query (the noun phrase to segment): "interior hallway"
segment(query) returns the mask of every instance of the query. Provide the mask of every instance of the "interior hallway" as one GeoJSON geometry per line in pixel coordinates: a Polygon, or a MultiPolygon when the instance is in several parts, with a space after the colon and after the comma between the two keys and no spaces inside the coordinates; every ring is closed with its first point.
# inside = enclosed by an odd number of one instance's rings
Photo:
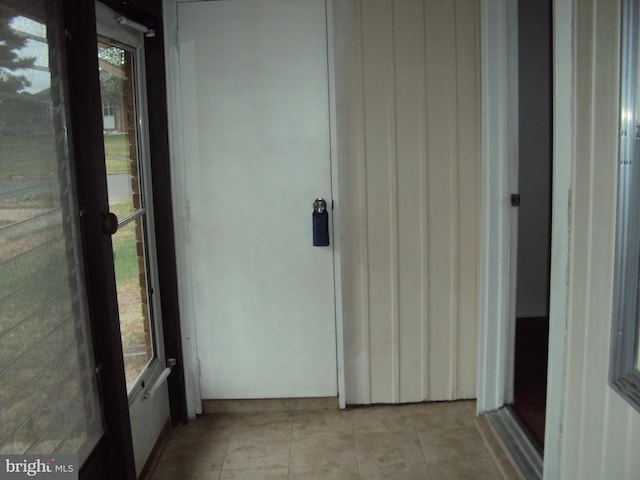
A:
{"type": "Polygon", "coordinates": [[[153,480],[302,479],[422,479],[489,479],[518,478],[502,453],[494,459],[482,436],[491,444],[496,441],[487,432],[483,419],[475,418],[475,401],[460,401],[390,406],[352,408],[344,411],[328,410],[251,413],[229,413],[205,415],[173,430],[157,462],[151,466],[148,477],[153,480]]]}

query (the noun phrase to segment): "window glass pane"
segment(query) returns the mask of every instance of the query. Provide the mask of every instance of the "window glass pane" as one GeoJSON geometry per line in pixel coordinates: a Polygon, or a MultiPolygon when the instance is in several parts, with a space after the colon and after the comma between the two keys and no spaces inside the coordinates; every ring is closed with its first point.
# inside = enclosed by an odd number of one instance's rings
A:
{"type": "Polygon", "coordinates": [[[17,10],[0,4],[0,447],[0,453],[78,454],[82,463],[103,433],[97,389],[84,283],[81,248],[65,125],[61,57],[63,37],[59,12],[52,11],[58,2],[24,1],[17,10]]]}
{"type": "Polygon", "coordinates": [[[110,108],[103,110],[104,139],[110,210],[119,218],[119,229],[112,237],[117,286],[118,304],[127,387],[130,392],[147,365],[154,357],[154,348],[151,318],[152,311],[148,301],[151,295],[148,285],[145,230],[147,215],[141,181],[142,172],[136,110],[136,49],[105,41],[98,41],[98,54],[102,102],[110,108]]]}
{"type": "Polygon", "coordinates": [[[134,53],[104,42],[98,42],[98,57],[101,95],[103,104],[103,117],[104,139],[110,208],[116,203],[120,209],[119,216],[121,220],[132,214],[139,205],[138,157],[135,120],[134,75],[134,53]],[[122,200],[135,200],[127,204],[127,209],[122,211],[122,200]]]}
{"type": "MultiPolygon", "coordinates": [[[[633,165],[634,172],[628,175],[633,178],[626,184],[619,188],[627,188],[634,192],[624,192],[629,198],[629,202],[637,202],[639,198],[640,184],[640,176],[637,171],[640,163],[640,89],[638,83],[640,80],[640,45],[638,45],[638,31],[640,31],[640,26],[636,21],[634,37],[635,44],[633,68],[635,69],[635,74],[632,78],[636,79],[632,95],[635,99],[634,125],[633,146],[628,155],[629,160],[633,165]]],[[[624,221],[633,224],[628,227],[628,242],[633,243],[629,248],[636,251],[629,258],[636,258],[636,267],[630,275],[636,275],[640,270],[640,242],[640,236],[638,233],[640,226],[640,219],[636,217],[640,209],[636,207],[629,208],[629,213],[627,217],[624,221]]],[[[635,356],[635,370],[640,370],[640,343],[639,339],[640,333],[640,308],[638,308],[638,297],[640,284],[636,281],[634,290],[631,294],[635,297],[636,309],[635,316],[627,321],[635,321],[636,325],[634,329],[636,346],[633,350],[635,356]]],[[[624,164],[621,168],[627,168],[624,164]]]]}
{"type": "MultiPolygon", "coordinates": [[[[640,328],[637,328],[636,342],[635,355],[636,355],[635,360],[636,358],[635,369],[636,371],[640,371],[640,328]]],[[[638,315],[636,318],[636,324],[640,326],[640,310],[639,308],[638,315]]]]}
{"type": "Polygon", "coordinates": [[[142,231],[141,216],[120,228],[112,238],[114,254],[119,312],[127,386],[129,390],[153,356],[147,289],[146,268],[144,263],[143,244],[141,240],[142,231]]]}
{"type": "Polygon", "coordinates": [[[616,220],[616,249],[615,253],[611,348],[610,355],[609,384],[627,401],[640,412],[640,376],[638,360],[638,344],[640,332],[639,317],[640,237],[640,93],[639,85],[640,49],[640,6],[636,0],[626,0],[622,2],[620,108],[619,147],[616,220]]]}

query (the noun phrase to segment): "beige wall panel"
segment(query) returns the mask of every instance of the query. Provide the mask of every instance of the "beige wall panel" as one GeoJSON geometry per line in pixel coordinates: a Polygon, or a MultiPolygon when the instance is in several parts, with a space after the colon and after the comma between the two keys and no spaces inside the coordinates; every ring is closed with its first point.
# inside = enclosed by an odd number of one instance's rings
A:
{"type": "Polygon", "coordinates": [[[429,299],[429,390],[431,399],[442,400],[454,398],[458,358],[457,339],[457,300],[458,290],[457,266],[458,218],[457,178],[458,170],[456,71],[455,3],[438,0],[427,0],[425,4],[427,111],[428,179],[428,211],[429,299]]]}
{"type": "Polygon", "coordinates": [[[617,150],[620,12],[611,3],[591,0],[575,0],[575,110],[574,114],[575,148],[571,214],[570,264],[566,372],[566,395],[564,407],[559,474],[565,479],[636,478],[640,468],[640,458],[637,454],[637,447],[640,443],[640,414],[625,402],[608,385],[609,345],[610,340],[614,257],[617,150]]]}
{"type": "MultiPolygon", "coordinates": [[[[577,205],[584,204],[573,212],[571,237],[586,240],[589,233],[588,219],[585,217],[584,206],[588,204],[587,188],[574,188],[573,197],[577,205]]],[[[568,357],[568,369],[575,371],[577,367],[576,363],[582,363],[584,356],[585,322],[575,323],[569,322],[568,334],[572,341],[571,353],[568,357]]],[[[572,455],[578,455],[580,448],[580,425],[582,421],[582,414],[574,415],[566,419],[568,434],[566,438],[567,451],[562,454],[568,454],[569,448],[573,450],[572,455]]],[[[586,128],[591,132],[592,104],[590,100],[577,106],[575,126],[577,133],[586,128]]],[[[577,32],[581,35],[580,46],[576,53],[578,57],[589,58],[592,51],[592,32],[584,28],[580,28],[577,32]]],[[[583,400],[580,394],[582,383],[569,381],[567,387],[567,398],[575,398],[572,409],[576,412],[581,412],[583,407],[583,400]]],[[[577,263],[573,261],[570,275],[576,288],[576,283],[588,278],[589,272],[589,262],[583,262],[577,263]]],[[[590,169],[582,166],[574,170],[574,181],[576,186],[581,185],[586,186],[590,185],[590,169]]],[[[576,318],[587,318],[587,303],[577,303],[572,301],[569,307],[569,315],[576,318]]],[[[583,4],[577,11],[576,19],[579,25],[589,25],[592,21],[592,11],[583,4]]],[[[593,73],[589,71],[590,67],[583,64],[584,76],[580,81],[580,89],[586,93],[591,92],[590,84],[593,73]]],[[[584,142],[576,143],[575,150],[576,159],[589,154],[590,144],[584,142]]]]}
{"type": "Polygon", "coordinates": [[[425,355],[428,338],[425,334],[428,327],[428,273],[426,232],[427,224],[427,214],[426,111],[424,24],[424,6],[422,0],[410,0],[393,3],[396,92],[395,96],[398,184],[398,238],[399,348],[400,402],[413,402],[427,398],[425,375],[427,360],[425,355]]]}
{"type": "MultiPolygon", "coordinates": [[[[573,300],[570,305],[570,316],[576,320],[569,322],[569,333],[570,345],[567,359],[569,371],[567,401],[572,403],[572,414],[567,417],[567,442],[568,454],[579,460],[586,450],[591,450],[591,456],[599,456],[600,441],[584,437],[587,431],[602,432],[604,415],[600,414],[591,419],[586,415],[591,407],[602,413],[607,386],[607,358],[600,358],[600,364],[588,368],[591,356],[600,357],[607,351],[605,346],[609,339],[610,315],[602,310],[602,298],[593,292],[593,288],[599,288],[601,292],[611,291],[612,277],[611,268],[612,262],[602,271],[594,271],[594,248],[605,249],[612,258],[613,239],[610,232],[593,232],[593,209],[599,207],[601,215],[608,217],[611,224],[614,205],[613,197],[596,207],[592,203],[595,198],[594,183],[596,173],[603,187],[611,188],[614,182],[616,139],[617,135],[607,127],[601,134],[611,152],[609,158],[595,159],[595,146],[590,140],[593,134],[595,111],[596,105],[593,98],[598,79],[594,67],[593,56],[595,52],[593,21],[595,13],[591,4],[579,3],[577,12],[579,41],[578,56],[576,123],[577,140],[575,149],[574,192],[572,243],[573,258],[570,279],[573,300]],[[602,345],[591,352],[588,347],[598,334],[602,345]]],[[[604,108],[598,115],[612,115],[611,124],[615,125],[615,101],[609,98],[609,104],[603,101],[600,105],[604,108]]],[[[579,476],[584,476],[584,461],[573,466],[579,476]]],[[[604,303],[611,304],[608,297],[604,303]]]]}
{"type": "Polygon", "coordinates": [[[457,190],[458,194],[458,291],[457,295],[458,315],[458,355],[456,395],[459,399],[475,397],[477,333],[478,313],[477,309],[479,284],[477,272],[473,267],[479,260],[479,233],[480,203],[478,199],[480,172],[478,160],[479,142],[480,109],[479,78],[480,64],[479,39],[479,3],[475,0],[456,0],[456,24],[462,27],[456,29],[457,89],[458,178],[457,190]]]}
{"type": "Polygon", "coordinates": [[[340,192],[343,227],[342,252],[346,371],[346,401],[351,404],[408,402],[473,397],[475,393],[477,298],[478,164],[479,14],[477,0],[460,0],[458,4],[445,0],[365,0],[334,3],[338,155],[340,167],[340,192]]]}
{"type": "Polygon", "coordinates": [[[391,0],[368,0],[362,3],[363,29],[364,104],[366,128],[365,135],[367,207],[369,291],[369,349],[371,372],[371,399],[372,403],[397,401],[396,381],[397,343],[397,233],[396,174],[395,139],[393,49],[393,28],[391,10],[391,0]]]}

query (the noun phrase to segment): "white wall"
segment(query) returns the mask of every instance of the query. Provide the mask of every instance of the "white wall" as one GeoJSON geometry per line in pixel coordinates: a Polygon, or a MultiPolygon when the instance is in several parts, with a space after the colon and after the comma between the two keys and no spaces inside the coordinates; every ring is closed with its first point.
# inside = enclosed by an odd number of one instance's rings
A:
{"type": "MultiPolygon", "coordinates": [[[[567,172],[568,203],[556,204],[553,213],[568,209],[568,225],[557,225],[560,229],[569,227],[567,269],[558,263],[552,266],[552,293],[555,286],[567,291],[564,299],[552,297],[551,327],[550,400],[547,407],[547,451],[545,455],[545,478],[572,479],[636,479],[640,468],[640,455],[636,454],[640,441],[640,414],[625,402],[607,385],[611,321],[614,251],[618,108],[620,13],[618,3],[599,0],[566,0],[557,3],[556,11],[563,14],[562,25],[574,25],[571,47],[574,57],[573,68],[565,76],[572,89],[570,97],[555,97],[564,105],[570,107],[572,126],[559,132],[568,135],[574,149],[570,156],[560,155],[557,149],[555,158],[556,170],[567,172]],[[554,332],[566,332],[566,342],[553,344],[554,332]],[[566,309],[554,307],[556,299],[560,304],[566,301],[566,309]],[[567,271],[565,286],[561,285],[564,273],[558,269],[567,271]]],[[[553,259],[561,257],[563,252],[558,252],[553,259]]]]}
{"type": "Polygon", "coordinates": [[[537,0],[518,0],[518,6],[519,128],[518,140],[519,156],[519,193],[522,201],[518,209],[518,243],[516,317],[546,317],[548,312],[549,282],[549,248],[551,168],[551,109],[549,84],[551,80],[550,64],[551,46],[551,37],[549,15],[550,2],[537,0]]]}
{"type": "Polygon", "coordinates": [[[397,2],[389,0],[348,1],[334,3],[338,150],[340,166],[340,205],[343,223],[343,293],[345,336],[346,403],[357,404],[465,398],[475,397],[479,224],[479,3],[475,0],[416,0],[397,2]]]}

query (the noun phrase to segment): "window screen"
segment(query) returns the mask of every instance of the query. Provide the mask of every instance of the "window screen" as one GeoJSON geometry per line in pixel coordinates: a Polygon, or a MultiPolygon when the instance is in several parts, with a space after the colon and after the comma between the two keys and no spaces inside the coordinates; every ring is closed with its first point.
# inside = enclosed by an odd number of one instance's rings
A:
{"type": "Polygon", "coordinates": [[[78,454],[81,462],[85,460],[102,434],[101,414],[95,381],[94,360],[89,326],[78,224],[66,127],[65,89],[62,50],[64,36],[57,1],[0,1],[0,450],[1,454],[78,454]]]}

